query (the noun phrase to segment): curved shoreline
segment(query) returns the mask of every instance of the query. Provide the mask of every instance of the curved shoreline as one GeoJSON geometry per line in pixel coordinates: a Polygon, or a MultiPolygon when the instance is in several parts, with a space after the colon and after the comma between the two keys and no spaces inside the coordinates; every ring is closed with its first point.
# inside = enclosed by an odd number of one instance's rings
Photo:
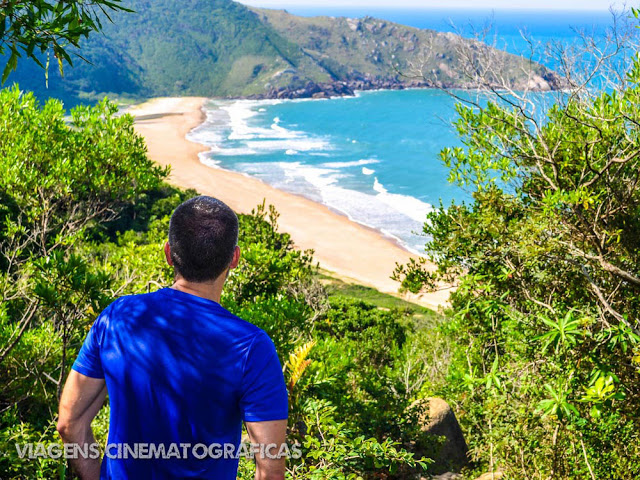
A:
{"type": "Polygon", "coordinates": [[[204,194],[212,195],[222,200],[239,213],[248,213],[263,201],[275,206],[280,215],[278,222],[281,230],[290,234],[297,248],[314,250],[314,259],[323,268],[353,281],[434,309],[446,305],[449,294],[447,290],[419,295],[401,295],[397,293],[399,283],[389,279],[396,263],[405,263],[417,257],[380,232],[355,222],[323,205],[305,197],[276,189],[258,179],[220,168],[213,168],[200,162],[199,154],[209,150],[206,146],[189,141],[186,137],[189,132],[204,121],[205,115],[202,107],[207,98],[197,97],[169,98],[154,99],[126,110],[136,118],[135,129],[145,138],[150,158],[160,165],[171,165],[170,182],[184,188],[193,188],[204,194]]]}
{"type": "MultiPolygon", "coordinates": [[[[310,201],[327,209],[331,212],[347,219],[365,229],[366,229],[390,242],[394,245],[405,251],[409,254],[416,257],[421,257],[419,253],[413,251],[403,244],[401,239],[387,232],[381,230],[373,226],[359,221],[351,217],[348,213],[337,208],[314,200],[303,194],[276,188],[271,185],[262,179],[252,176],[248,173],[235,171],[216,165],[205,165],[209,168],[226,172],[240,175],[252,181],[257,181],[269,189],[274,189],[280,192],[302,199],[306,201],[310,201]]],[[[198,153],[198,158],[203,165],[201,154],[210,152],[205,145],[205,151],[198,153]]],[[[200,143],[187,138],[188,141],[200,145],[200,143]]],[[[247,212],[238,212],[241,213],[249,213],[247,212]]],[[[281,231],[286,232],[286,230],[281,231]]]]}

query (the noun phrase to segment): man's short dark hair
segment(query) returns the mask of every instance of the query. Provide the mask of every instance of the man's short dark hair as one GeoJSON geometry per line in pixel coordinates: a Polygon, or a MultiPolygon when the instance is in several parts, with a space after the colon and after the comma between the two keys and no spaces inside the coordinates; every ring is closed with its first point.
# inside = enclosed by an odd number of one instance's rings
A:
{"type": "Polygon", "coordinates": [[[176,208],[170,220],[169,233],[169,243],[175,272],[188,281],[195,282],[203,282],[216,279],[228,268],[233,258],[234,252],[238,239],[238,220],[236,214],[224,203],[212,197],[206,196],[197,196],[186,201],[176,208]]]}

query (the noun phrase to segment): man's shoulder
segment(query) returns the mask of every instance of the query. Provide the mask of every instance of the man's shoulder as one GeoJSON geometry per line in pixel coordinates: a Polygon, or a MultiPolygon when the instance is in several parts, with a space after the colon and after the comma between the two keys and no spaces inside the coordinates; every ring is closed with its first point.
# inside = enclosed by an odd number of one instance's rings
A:
{"type": "Polygon", "coordinates": [[[150,293],[124,295],[115,299],[103,309],[97,320],[98,322],[111,324],[125,318],[130,318],[131,314],[136,311],[140,313],[144,311],[154,303],[158,302],[159,298],[154,298],[155,291],[150,293]]]}
{"type": "Polygon", "coordinates": [[[221,306],[220,306],[218,311],[220,316],[224,318],[225,322],[228,322],[232,324],[237,328],[241,330],[249,336],[260,336],[260,337],[264,336],[268,337],[267,333],[261,328],[237,315],[233,313],[221,306]]]}
{"type": "Polygon", "coordinates": [[[151,293],[123,295],[115,299],[105,308],[103,312],[111,314],[117,314],[120,310],[124,309],[129,308],[135,305],[140,305],[154,300],[151,296],[156,292],[151,293]]]}
{"type": "MultiPolygon", "coordinates": [[[[165,314],[173,310],[171,306],[172,300],[180,301],[185,298],[171,296],[166,288],[149,293],[125,295],[114,300],[103,312],[108,314],[115,320],[131,318],[137,314],[148,313],[155,314],[165,314]]],[[[263,329],[231,312],[219,304],[202,298],[198,297],[189,299],[195,302],[189,306],[193,308],[202,308],[210,314],[224,320],[225,326],[241,331],[247,336],[259,338],[265,337],[269,338],[267,333],[263,329]]],[[[176,309],[177,313],[183,310],[176,309]]]]}

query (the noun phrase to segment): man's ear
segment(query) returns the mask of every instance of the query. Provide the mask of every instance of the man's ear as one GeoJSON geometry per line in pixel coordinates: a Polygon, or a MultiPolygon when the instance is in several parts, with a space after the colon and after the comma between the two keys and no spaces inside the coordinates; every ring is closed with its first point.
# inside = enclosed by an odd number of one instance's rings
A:
{"type": "Polygon", "coordinates": [[[164,246],[164,251],[166,260],[168,264],[168,265],[173,266],[173,262],[171,258],[171,250],[170,246],[168,242],[166,242],[164,246]]]}
{"type": "Polygon", "coordinates": [[[239,247],[240,246],[236,246],[234,252],[232,261],[229,268],[234,270],[237,266],[239,262],[241,254],[241,251],[239,247]]]}

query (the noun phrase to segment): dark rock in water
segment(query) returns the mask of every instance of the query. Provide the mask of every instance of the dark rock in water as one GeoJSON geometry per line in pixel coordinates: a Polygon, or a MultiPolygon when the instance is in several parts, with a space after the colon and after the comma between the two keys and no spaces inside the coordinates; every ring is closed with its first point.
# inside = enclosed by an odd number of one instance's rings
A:
{"type": "Polygon", "coordinates": [[[420,80],[402,81],[395,79],[375,79],[364,77],[345,81],[338,81],[323,83],[308,82],[303,86],[274,88],[270,86],[264,94],[257,94],[245,97],[251,99],[284,99],[307,98],[327,98],[345,96],[354,96],[356,91],[379,90],[401,90],[409,88],[442,87],[439,85],[432,84],[429,82],[420,80]]]}
{"type": "Polygon", "coordinates": [[[265,94],[252,95],[246,98],[255,99],[284,99],[307,98],[327,98],[341,96],[353,96],[356,90],[347,82],[340,82],[322,83],[308,82],[303,86],[273,88],[269,88],[265,94]]]}
{"type": "MultiPolygon", "coordinates": [[[[480,88],[477,83],[455,80],[445,81],[441,79],[437,80],[431,80],[424,78],[401,79],[397,78],[377,78],[367,74],[360,74],[347,80],[319,83],[309,81],[302,86],[289,86],[277,88],[270,86],[264,94],[257,94],[246,97],[252,99],[284,99],[307,98],[327,98],[343,96],[353,96],[356,91],[379,90],[401,90],[409,88],[470,89],[480,88]]],[[[543,75],[534,75],[514,82],[514,88],[522,90],[529,89],[539,91],[547,91],[563,88],[565,81],[554,72],[548,71],[543,75]]],[[[495,88],[500,89],[500,85],[485,85],[481,88],[495,88]]]]}

